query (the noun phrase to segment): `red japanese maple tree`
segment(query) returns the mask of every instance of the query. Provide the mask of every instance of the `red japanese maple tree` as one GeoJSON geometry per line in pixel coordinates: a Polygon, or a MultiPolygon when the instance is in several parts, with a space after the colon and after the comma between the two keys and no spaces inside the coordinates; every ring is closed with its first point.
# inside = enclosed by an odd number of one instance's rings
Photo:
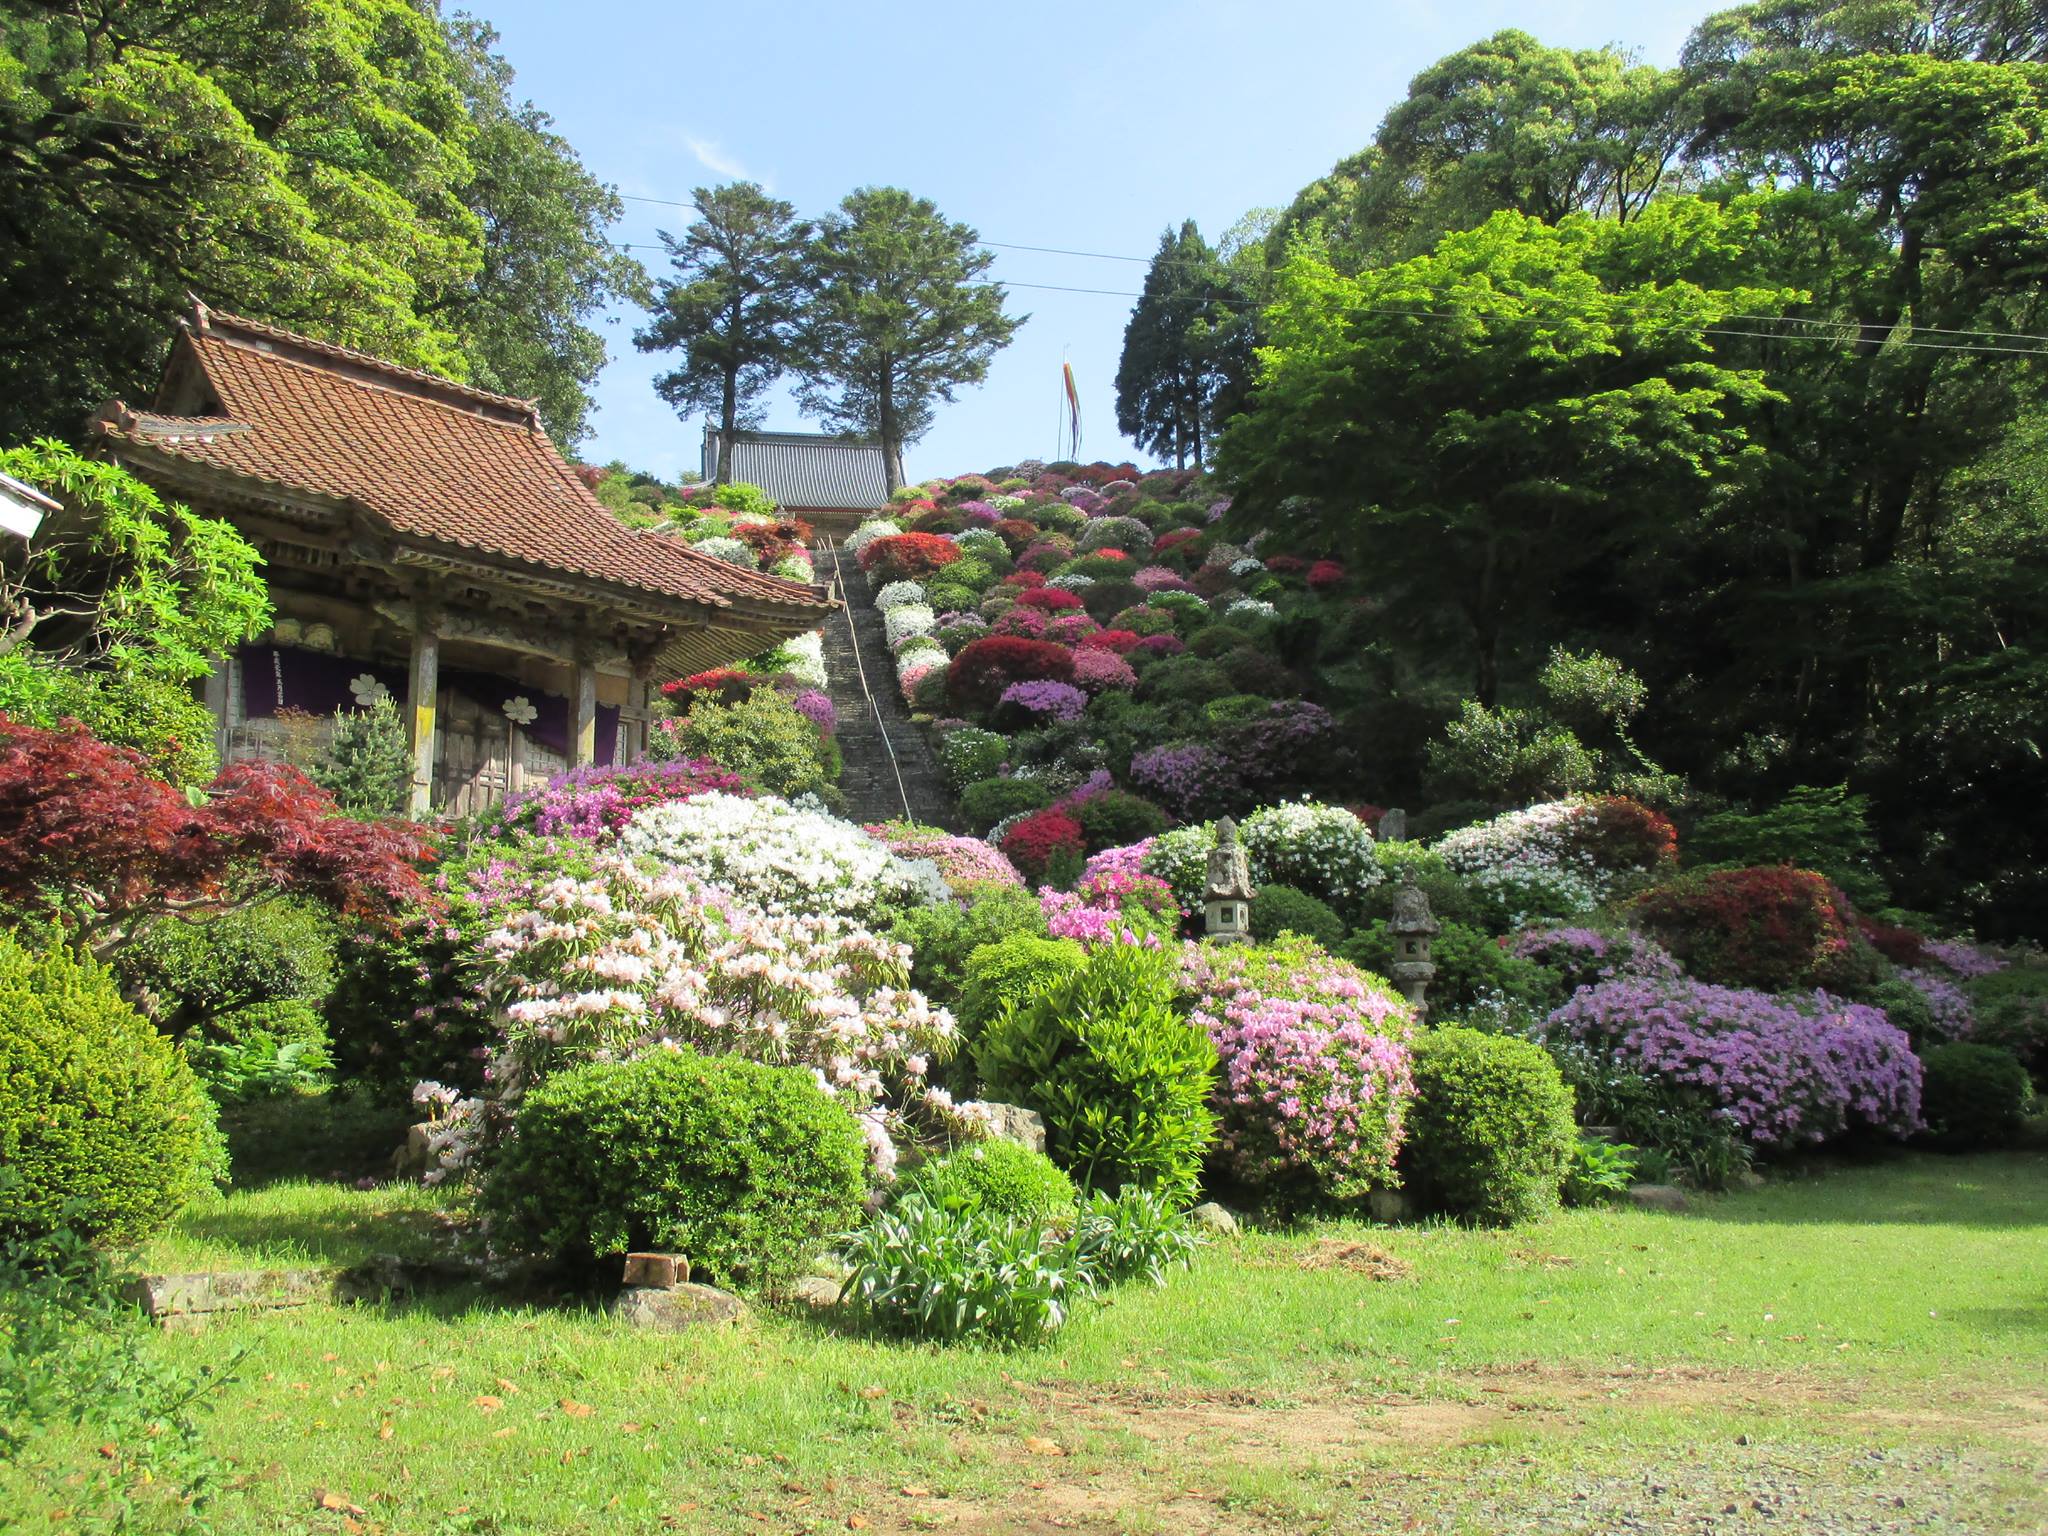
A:
{"type": "Polygon", "coordinates": [[[423,830],[408,823],[358,821],[339,813],[332,798],[294,767],[271,761],[235,763],[193,797],[150,774],[141,754],[102,742],[74,722],[53,731],[27,726],[0,715],[0,910],[57,921],[84,947],[104,957],[166,917],[205,915],[289,894],[320,901],[347,916],[381,921],[429,900],[417,868],[429,852],[423,830]]]}

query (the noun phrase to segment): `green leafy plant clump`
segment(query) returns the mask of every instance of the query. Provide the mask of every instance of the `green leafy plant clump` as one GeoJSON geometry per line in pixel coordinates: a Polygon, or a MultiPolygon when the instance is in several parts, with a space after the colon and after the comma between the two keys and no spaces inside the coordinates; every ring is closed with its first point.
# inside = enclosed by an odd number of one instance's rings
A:
{"type": "Polygon", "coordinates": [[[1578,1144],[1571,1092],[1547,1052],[1526,1040],[1460,1027],[1448,1027],[1420,1033],[1412,1047],[1416,1097],[1409,1111],[1401,1167],[1423,1196],[1450,1212],[1495,1225],[1539,1218],[1559,1208],[1560,1191],[1578,1144]]]}
{"type": "Polygon", "coordinates": [[[741,700],[727,705],[705,700],[693,704],[687,717],[653,732],[649,742],[657,757],[705,758],[739,774],[769,792],[786,798],[825,791],[832,781],[836,758],[813,723],[783,694],[768,688],[756,688],[741,700]]]}
{"type": "Polygon", "coordinates": [[[1071,1178],[1046,1156],[1009,1140],[994,1140],[964,1146],[924,1165],[906,1180],[903,1197],[920,1197],[947,1209],[983,1211],[991,1215],[1066,1227],[1073,1223],[1076,1195],[1071,1178]]]}
{"type": "Polygon", "coordinates": [[[213,1108],[183,1056],[123,1000],[109,972],[58,947],[38,952],[17,936],[0,934],[0,1163],[10,1175],[0,1190],[0,1232],[33,1237],[68,1226],[95,1241],[133,1242],[158,1230],[207,1184],[220,1155],[213,1108]]]}
{"type": "Polygon", "coordinates": [[[850,1114],[826,1095],[809,1072],[678,1050],[559,1071],[528,1093],[519,1106],[513,1135],[487,1171],[482,1200],[506,1243],[518,1249],[573,1261],[597,1260],[638,1248],[684,1252],[701,1271],[734,1288],[772,1291],[799,1273],[833,1234],[850,1226],[860,1211],[867,1173],[864,1137],[850,1114]]]}
{"type": "Polygon", "coordinates": [[[1161,954],[1136,946],[1106,945],[1089,952],[1082,963],[1020,1001],[1010,1001],[987,1027],[976,1050],[979,1067],[990,1095],[1035,1109],[1047,1120],[1049,1150],[1090,1187],[1143,1186],[1181,1198],[1193,1193],[1216,1126],[1208,1101],[1218,1070],[1216,1049],[1203,1028],[1176,1011],[1170,970],[1161,954]]]}
{"type": "Polygon", "coordinates": [[[1935,1047],[1923,1053],[1922,1111],[1932,1142],[1947,1150],[1960,1151],[2009,1145],[2018,1138],[2032,1103],[2032,1088],[2026,1069],[2012,1052],[1993,1046],[1960,1042],[1935,1047]]]}

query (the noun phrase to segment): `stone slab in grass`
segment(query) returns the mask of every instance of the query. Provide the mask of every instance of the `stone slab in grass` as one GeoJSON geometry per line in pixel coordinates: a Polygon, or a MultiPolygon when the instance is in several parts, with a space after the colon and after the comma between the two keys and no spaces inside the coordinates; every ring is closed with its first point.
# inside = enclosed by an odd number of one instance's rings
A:
{"type": "Polygon", "coordinates": [[[652,1331],[683,1331],[697,1327],[728,1325],[738,1321],[745,1315],[745,1305],[738,1297],[716,1288],[691,1281],[668,1287],[628,1287],[621,1290],[610,1305],[612,1314],[629,1326],[652,1331]]]}
{"type": "Polygon", "coordinates": [[[166,1327],[196,1328],[223,1314],[295,1308],[333,1299],[338,1271],[331,1268],[297,1268],[256,1271],[208,1272],[141,1276],[128,1284],[125,1293],[151,1318],[166,1327]]]}

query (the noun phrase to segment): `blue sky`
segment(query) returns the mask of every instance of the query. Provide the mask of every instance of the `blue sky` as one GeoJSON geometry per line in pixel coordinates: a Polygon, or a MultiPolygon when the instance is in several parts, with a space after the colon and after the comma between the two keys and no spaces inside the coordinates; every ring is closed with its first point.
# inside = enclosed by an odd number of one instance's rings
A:
{"type": "MultiPolygon", "coordinates": [[[[1249,208],[1286,203],[1299,187],[1363,145],[1414,74],[1441,56],[1507,26],[1562,46],[1622,45],[1668,65],[1696,21],[1722,6],[1681,0],[1427,4],[1206,0],[1185,3],[1047,0],[1028,6],[805,3],[698,5],[645,0],[466,0],[499,29],[522,92],[550,112],[594,172],[630,197],[687,200],[694,186],[746,176],[809,213],[822,212],[859,184],[904,185],[992,241],[1148,257],[1165,227],[1191,215],[1213,240],[1249,208]]],[[[1031,315],[980,388],[964,391],[906,457],[911,477],[962,473],[1053,452],[1061,356],[1072,359],[1082,396],[1084,457],[1139,457],[1115,430],[1113,380],[1130,299],[1015,287],[1008,307],[1031,315]]],[[[650,387],[664,361],[631,347],[638,311],[610,315],[604,328],[613,357],[597,389],[596,433],[583,454],[669,475],[697,465],[700,423],[679,421],[650,387]]],[[[1004,281],[1135,292],[1143,264],[1002,250],[992,272],[1004,281]]],[[[688,211],[632,200],[615,237],[659,268],[656,230],[684,228],[688,211]]],[[[784,395],[769,407],[770,427],[815,431],[784,395]]]]}

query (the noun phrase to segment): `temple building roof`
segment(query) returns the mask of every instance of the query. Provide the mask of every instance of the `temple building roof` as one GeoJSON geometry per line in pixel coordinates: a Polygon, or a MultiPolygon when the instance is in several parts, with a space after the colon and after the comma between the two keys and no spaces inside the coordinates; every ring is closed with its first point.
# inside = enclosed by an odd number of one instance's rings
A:
{"type": "MultiPolygon", "coordinates": [[[[801,514],[819,510],[864,511],[884,507],[889,498],[882,445],[877,441],[820,434],[753,431],[734,432],[729,479],[758,486],[788,510],[801,514]]],[[[707,425],[703,449],[703,472],[707,481],[716,475],[721,434],[707,425]]]]}

